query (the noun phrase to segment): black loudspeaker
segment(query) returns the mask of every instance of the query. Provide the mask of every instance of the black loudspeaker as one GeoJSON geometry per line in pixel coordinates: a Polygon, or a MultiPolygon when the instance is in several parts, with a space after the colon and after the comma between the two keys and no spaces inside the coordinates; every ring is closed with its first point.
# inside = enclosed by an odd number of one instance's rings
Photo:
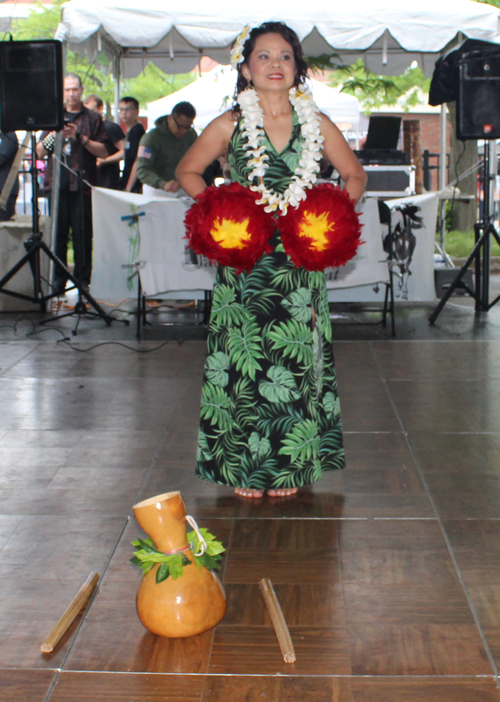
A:
{"type": "Polygon", "coordinates": [[[459,62],[459,85],[457,105],[457,137],[462,140],[493,139],[500,139],[500,53],[490,55],[476,56],[465,58],[459,62]]]}
{"type": "Polygon", "coordinates": [[[62,43],[54,40],[45,41],[12,41],[0,42],[0,94],[1,128],[4,132],[19,130],[35,131],[40,130],[58,130],[63,128],[63,78],[62,43]]]}

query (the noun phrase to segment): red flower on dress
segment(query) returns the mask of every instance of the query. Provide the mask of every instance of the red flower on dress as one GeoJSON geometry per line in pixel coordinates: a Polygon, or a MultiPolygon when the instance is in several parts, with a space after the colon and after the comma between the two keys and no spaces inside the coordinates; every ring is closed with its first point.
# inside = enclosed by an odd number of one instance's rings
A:
{"type": "Polygon", "coordinates": [[[235,268],[237,273],[251,269],[263,253],[270,253],[272,249],[268,242],[276,227],[276,220],[255,202],[261,196],[235,182],[228,185],[206,187],[185,215],[186,237],[195,253],[206,256],[210,261],[235,268]]]}
{"type": "Polygon", "coordinates": [[[287,214],[279,217],[278,224],[285,250],[295,265],[313,271],[323,270],[329,267],[336,268],[345,264],[354,257],[360,243],[361,226],[358,215],[355,211],[353,202],[345,190],[328,183],[321,183],[308,190],[306,199],[300,202],[298,208],[289,208],[287,214]]]}

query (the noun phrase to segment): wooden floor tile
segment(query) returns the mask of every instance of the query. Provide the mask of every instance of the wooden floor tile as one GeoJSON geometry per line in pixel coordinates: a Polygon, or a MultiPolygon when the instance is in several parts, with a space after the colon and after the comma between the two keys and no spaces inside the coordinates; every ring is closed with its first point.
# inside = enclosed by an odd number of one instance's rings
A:
{"type": "Polygon", "coordinates": [[[362,679],[352,678],[352,702],[500,702],[500,694],[494,679],[474,679],[457,677],[443,680],[430,678],[408,679],[389,678],[379,679],[374,678],[362,679]]]}
{"type": "Polygon", "coordinates": [[[286,676],[252,676],[222,677],[210,675],[206,677],[202,698],[202,702],[262,702],[266,700],[274,702],[352,702],[349,679],[343,678],[334,678],[286,676]]]}
{"type": "Polygon", "coordinates": [[[200,702],[201,693],[203,685],[203,677],[186,675],[140,674],[73,673],[63,671],[59,676],[53,692],[50,698],[50,702],[132,702],[200,702]]]}
{"type": "Polygon", "coordinates": [[[296,664],[284,663],[276,636],[273,628],[241,626],[221,626],[216,628],[209,667],[210,674],[288,675],[349,675],[351,671],[349,649],[349,635],[347,630],[341,627],[323,628],[289,627],[297,658],[296,664]]]}
{"type": "Polygon", "coordinates": [[[474,626],[474,619],[465,595],[459,583],[449,586],[444,586],[430,582],[424,586],[407,581],[398,585],[367,585],[354,582],[344,584],[344,591],[347,619],[350,624],[371,626],[380,624],[403,625],[467,625],[474,626]]]}
{"type": "Polygon", "coordinates": [[[81,614],[77,617],[51,654],[42,654],[40,650],[41,644],[49,634],[61,613],[60,609],[57,616],[52,620],[22,618],[14,619],[12,617],[4,618],[0,616],[0,629],[2,633],[0,640],[0,659],[4,667],[21,668],[37,668],[44,669],[57,668],[61,666],[72,642],[81,620],[81,614]]]}
{"type": "Polygon", "coordinates": [[[336,522],[328,520],[287,520],[275,519],[245,520],[235,520],[231,543],[231,549],[263,549],[267,550],[282,549],[296,550],[319,549],[337,549],[337,527],[336,522]]]}
{"type": "Polygon", "coordinates": [[[339,393],[344,431],[365,432],[396,432],[401,431],[401,427],[382,381],[378,380],[370,380],[362,378],[358,380],[350,376],[345,375],[339,378],[339,393]]]}
{"type": "Polygon", "coordinates": [[[56,670],[18,670],[0,669],[0,700],[3,702],[43,702],[56,674],[56,670]]]}
{"type": "MultiPolygon", "coordinates": [[[[329,627],[338,627],[345,626],[344,605],[341,582],[336,585],[326,584],[289,584],[281,585],[272,583],[287,623],[290,626],[329,627]]],[[[244,626],[270,626],[271,622],[258,585],[254,584],[230,584],[225,586],[227,602],[227,610],[224,618],[219,626],[235,625],[244,626]]]]}
{"type": "Polygon", "coordinates": [[[179,639],[170,639],[153,635],[142,626],[133,608],[129,606],[126,619],[117,614],[115,619],[90,616],[85,622],[72,648],[66,667],[71,670],[90,671],[142,672],[196,674],[206,672],[214,631],[209,631],[194,637],[179,639]]]}
{"type": "Polygon", "coordinates": [[[426,586],[434,586],[442,589],[447,588],[451,590],[458,585],[458,579],[449,554],[443,550],[434,551],[414,550],[409,546],[405,548],[392,548],[348,547],[344,545],[341,551],[343,581],[355,585],[369,584],[378,586],[402,584],[426,586]]]}
{"type": "Polygon", "coordinates": [[[496,434],[456,433],[433,433],[426,432],[410,432],[409,439],[421,467],[425,475],[474,476],[498,476],[500,469],[500,435],[496,434]]]}
{"type": "Polygon", "coordinates": [[[224,583],[257,583],[263,578],[270,578],[274,584],[300,583],[320,584],[334,584],[340,582],[340,569],[337,552],[331,549],[287,550],[267,550],[264,557],[262,550],[252,549],[241,549],[231,548],[227,557],[224,575],[224,583]]]}
{"type": "Polygon", "coordinates": [[[375,358],[380,372],[387,379],[426,379],[438,377],[442,379],[479,379],[500,377],[498,362],[498,345],[494,342],[461,341],[457,343],[453,341],[441,341],[437,343],[430,341],[399,341],[395,343],[371,344],[371,350],[375,358]]]}
{"type": "Polygon", "coordinates": [[[432,380],[388,381],[387,386],[390,394],[393,399],[405,430],[409,432],[426,432],[431,426],[433,432],[500,432],[500,379],[486,379],[481,382],[469,380],[443,380],[438,383],[432,380]]]}
{"type": "Polygon", "coordinates": [[[492,668],[475,625],[391,625],[380,624],[372,626],[350,626],[352,645],[352,675],[398,675],[405,676],[462,675],[493,675],[492,668]]]}

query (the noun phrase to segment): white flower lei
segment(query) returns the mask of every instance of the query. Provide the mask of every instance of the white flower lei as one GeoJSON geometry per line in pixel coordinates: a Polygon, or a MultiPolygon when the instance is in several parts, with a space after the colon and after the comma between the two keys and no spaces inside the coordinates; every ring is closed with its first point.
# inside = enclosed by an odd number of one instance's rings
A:
{"type": "Polygon", "coordinates": [[[238,103],[241,109],[244,127],[242,135],[248,139],[245,148],[249,156],[248,165],[253,168],[249,176],[250,182],[259,177],[259,185],[250,185],[250,189],[261,194],[257,204],[264,205],[265,212],[273,212],[279,209],[285,215],[289,205],[297,207],[300,201],[306,198],[305,190],[315,184],[320,166],[321,148],[324,138],[321,134],[319,111],[307,87],[303,86],[299,88],[292,87],[289,92],[290,101],[296,111],[301,128],[301,134],[304,139],[304,144],[300,161],[289,186],[283,194],[276,193],[265,187],[264,178],[268,165],[268,156],[263,142],[265,138],[264,123],[264,115],[259,103],[259,98],[254,88],[248,88],[238,94],[238,103]]]}

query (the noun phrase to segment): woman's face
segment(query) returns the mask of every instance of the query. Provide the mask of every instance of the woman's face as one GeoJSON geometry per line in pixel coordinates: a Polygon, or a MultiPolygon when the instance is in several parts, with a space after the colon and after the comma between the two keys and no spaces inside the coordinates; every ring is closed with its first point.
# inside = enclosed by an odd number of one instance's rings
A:
{"type": "Polygon", "coordinates": [[[254,48],[247,61],[242,65],[242,74],[247,80],[251,80],[256,89],[274,89],[278,90],[283,89],[289,90],[294,84],[296,73],[296,69],[293,49],[280,34],[269,33],[259,36],[256,40],[254,48]]]}

